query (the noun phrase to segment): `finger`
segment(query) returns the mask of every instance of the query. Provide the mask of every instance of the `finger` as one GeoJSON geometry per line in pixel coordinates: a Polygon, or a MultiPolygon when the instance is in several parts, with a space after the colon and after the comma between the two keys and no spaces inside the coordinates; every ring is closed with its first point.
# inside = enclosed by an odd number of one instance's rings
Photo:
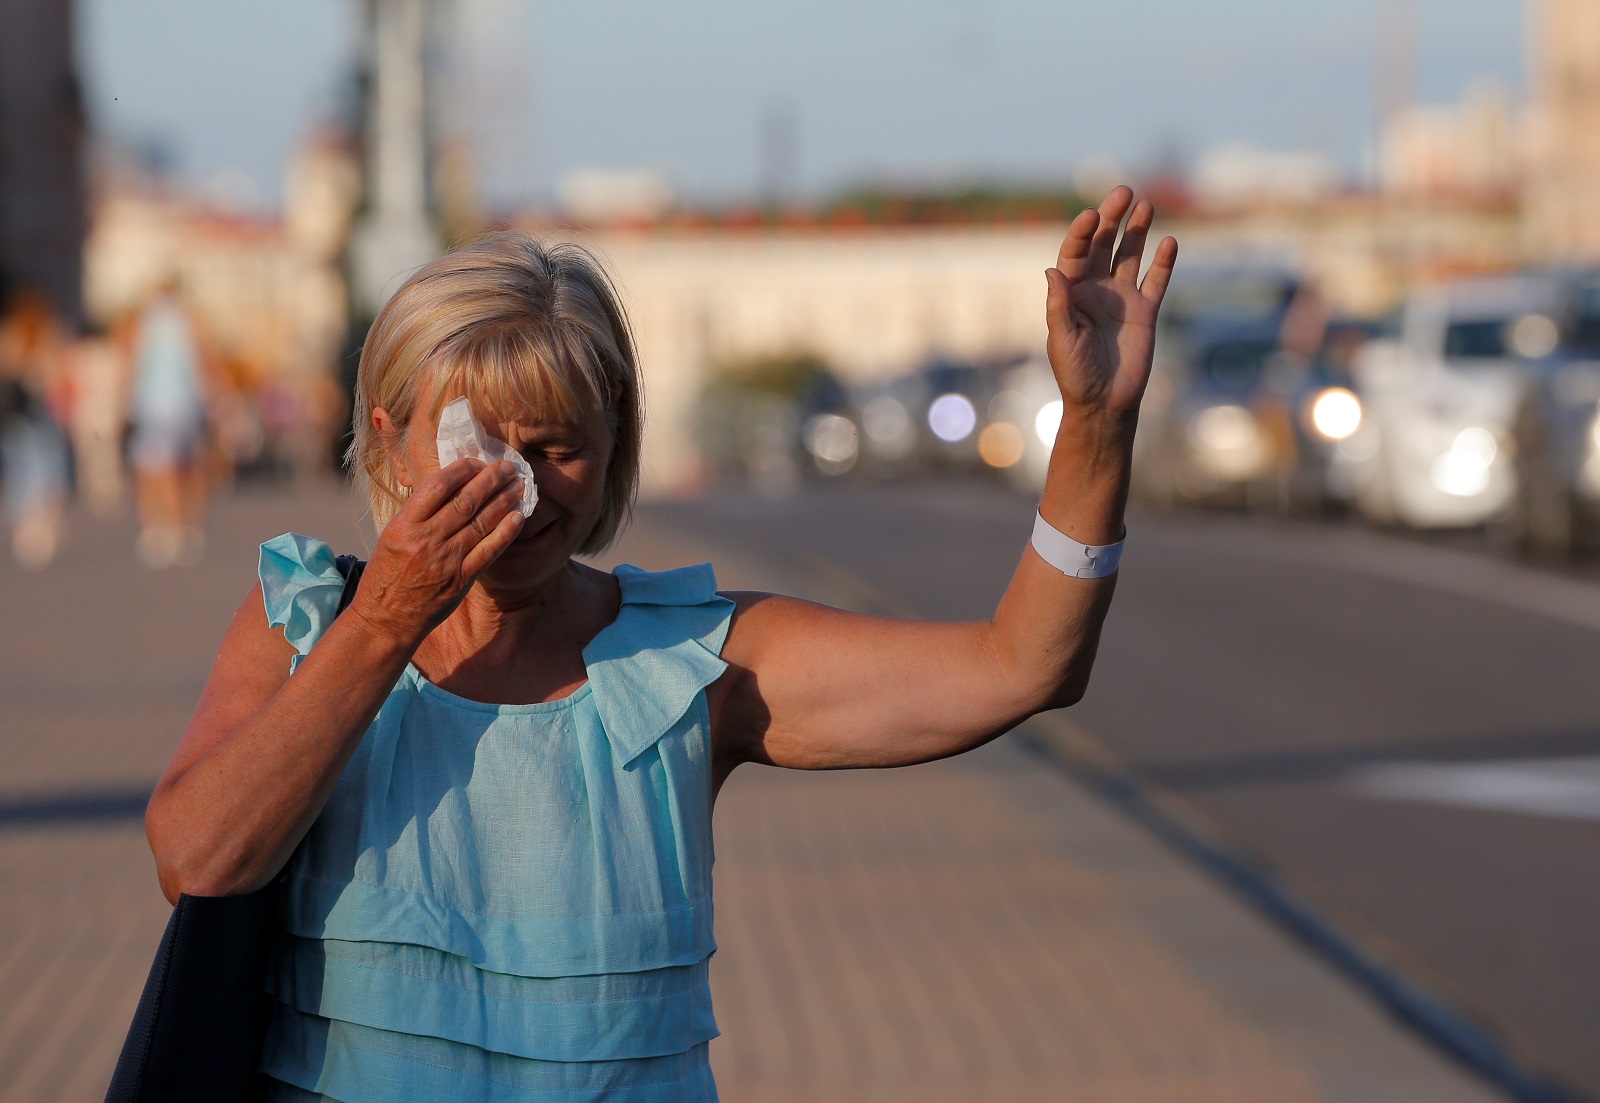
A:
{"type": "Polygon", "coordinates": [[[497,522],[486,536],[469,551],[463,561],[463,568],[468,577],[475,577],[495,561],[515,540],[526,520],[520,510],[513,509],[497,522]]]}
{"type": "Polygon", "coordinates": [[[486,466],[443,505],[428,521],[429,527],[441,537],[447,537],[469,526],[488,503],[504,491],[515,485],[520,492],[520,485],[514,481],[515,468],[509,462],[501,461],[486,466]]]}
{"type": "Polygon", "coordinates": [[[1046,269],[1047,287],[1046,316],[1048,340],[1053,343],[1056,339],[1070,333],[1075,327],[1072,317],[1072,298],[1070,281],[1057,269],[1046,269]]]}
{"type": "Polygon", "coordinates": [[[1070,281],[1075,282],[1082,279],[1087,273],[1086,265],[1092,239],[1099,224],[1100,216],[1097,210],[1090,208],[1079,213],[1071,223],[1059,252],[1056,268],[1070,281]]]}
{"type": "Polygon", "coordinates": [[[463,457],[419,482],[400,511],[407,514],[410,520],[421,522],[431,517],[464,486],[474,478],[484,467],[483,463],[475,458],[463,457]]]}
{"type": "Polygon", "coordinates": [[[1119,185],[1106,196],[1099,208],[1100,221],[1091,243],[1087,264],[1086,276],[1109,275],[1114,246],[1121,223],[1133,202],[1133,190],[1125,185],[1119,185]]]}
{"type": "Polygon", "coordinates": [[[1154,206],[1147,200],[1140,200],[1134,206],[1116,250],[1112,265],[1112,274],[1115,279],[1131,286],[1138,286],[1139,274],[1148,234],[1154,219],[1154,206]]]}
{"type": "Polygon", "coordinates": [[[1147,300],[1159,307],[1169,285],[1174,269],[1178,253],[1178,242],[1170,236],[1165,238],[1158,244],[1150,269],[1146,274],[1140,289],[1147,300]]]}
{"type": "Polygon", "coordinates": [[[511,513],[522,517],[522,510],[517,507],[522,499],[522,487],[502,491],[485,502],[482,509],[446,541],[445,546],[453,557],[460,560],[462,569],[469,577],[473,573],[467,562],[476,547],[491,536],[511,513]]]}

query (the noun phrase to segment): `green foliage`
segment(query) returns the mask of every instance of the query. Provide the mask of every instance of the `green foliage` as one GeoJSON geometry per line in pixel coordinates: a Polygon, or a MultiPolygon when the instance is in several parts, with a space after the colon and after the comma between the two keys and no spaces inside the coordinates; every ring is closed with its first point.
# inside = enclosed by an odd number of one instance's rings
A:
{"type": "Polygon", "coordinates": [[[813,352],[802,350],[734,360],[713,367],[709,387],[714,390],[770,395],[798,401],[829,385],[833,378],[824,360],[813,352]]]}

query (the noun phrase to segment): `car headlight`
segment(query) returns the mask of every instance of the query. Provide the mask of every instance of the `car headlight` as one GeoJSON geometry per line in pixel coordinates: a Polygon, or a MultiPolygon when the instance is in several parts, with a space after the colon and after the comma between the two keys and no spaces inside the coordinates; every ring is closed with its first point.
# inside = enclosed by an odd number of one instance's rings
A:
{"type": "Polygon", "coordinates": [[[1038,411],[1034,421],[1035,433],[1040,442],[1047,447],[1053,447],[1064,413],[1064,403],[1060,400],[1053,400],[1044,404],[1038,411]]]}
{"type": "Polygon", "coordinates": [[[1437,489],[1446,494],[1459,497],[1472,497],[1482,493],[1489,487],[1491,467],[1499,451],[1498,441],[1490,430],[1480,427],[1470,427],[1459,432],[1454,439],[1450,449],[1436,457],[1430,469],[1430,480],[1437,489]]]}
{"type": "Polygon", "coordinates": [[[1260,435],[1254,416],[1242,406],[1229,404],[1209,407],[1196,414],[1189,431],[1193,442],[1203,449],[1215,452],[1239,452],[1256,448],[1260,443],[1260,435]]]}
{"type": "Polygon", "coordinates": [[[980,458],[991,467],[1002,469],[1013,466],[1022,459],[1025,449],[1025,440],[1021,430],[1008,421],[995,421],[986,426],[979,435],[978,446],[980,458]]]}
{"type": "Polygon", "coordinates": [[[841,474],[854,465],[859,453],[859,440],[856,427],[849,419],[837,414],[828,413],[814,416],[805,425],[802,436],[805,447],[825,474],[841,474]]]}
{"type": "Polygon", "coordinates": [[[972,434],[977,422],[976,408],[967,396],[956,393],[947,393],[936,398],[929,407],[927,418],[930,429],[941,440],[951,444],[962,441],[972,434]]]}
{"type": "Polygon", "coordinates": [[[1363,414],[1360,402],[1356,395],[1345,388],[1334,387],[1323,390],[1316,395],[1309,405],[1309,420],[1314,431],[1329,441],[1341,441],[1353,435],[1360,426],[1363,414]]]}

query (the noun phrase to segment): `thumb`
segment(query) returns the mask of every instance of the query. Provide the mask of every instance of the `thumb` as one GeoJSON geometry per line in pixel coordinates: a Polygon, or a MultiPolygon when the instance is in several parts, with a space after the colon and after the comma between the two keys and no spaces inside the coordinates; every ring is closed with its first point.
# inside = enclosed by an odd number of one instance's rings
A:
{"type": "Polygon", "coordinates": [[[1072,292],[1070,282],[1057,268],[1048,268],[1045,273],[1047,282],[1046,317],[1048,336],[1052,342],[1068,335],[1076,328],[1072,315],[1072,292]]]}

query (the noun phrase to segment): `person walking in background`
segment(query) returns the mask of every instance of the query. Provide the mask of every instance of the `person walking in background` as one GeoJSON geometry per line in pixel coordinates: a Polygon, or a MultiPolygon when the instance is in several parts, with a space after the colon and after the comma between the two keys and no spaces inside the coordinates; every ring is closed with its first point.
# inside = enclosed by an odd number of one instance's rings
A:
{"type": "Polygon", "coordinates": [[[129,409],[131,426],[130,463],[134,473],[140,524],[136,553],[140,563],[153,569],[196,562],[204,555],[204,531],[207,488],[202,454],[207,431],[202,352],[194,324],[181,302],[177,279],[169,279],[142,313],[136,335],[129,409]]]}
{"type": "Polygon", "coordinates": [[[3,502],[13,558],[26,569],[42,569],[56,557],[62,542],[69,475],[66,445],[50,404],[52,397],[59,400],[67,338],[46,297],[33,289],[23,289],[11,297],[0,320],[0,478],[3,482],[3,502]]]}
{"type": "Polygon", "coordinates": [[[104,332],[91,332],[76,343],[69,354],[71,402],[68,420],[79,499],[93,515],[103,518],[116,517],[123,508],[125,491],[123,436],[127,421],[127,368],[125,348],[104,332]]]}

